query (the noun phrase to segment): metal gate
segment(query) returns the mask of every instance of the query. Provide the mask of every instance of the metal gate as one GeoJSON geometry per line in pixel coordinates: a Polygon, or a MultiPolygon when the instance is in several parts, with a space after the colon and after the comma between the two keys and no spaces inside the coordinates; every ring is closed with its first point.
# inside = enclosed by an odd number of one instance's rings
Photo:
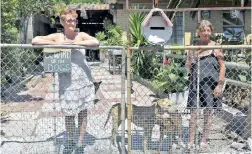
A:
{"type": "MultiPolygon", "coordinates": [[[[77,152],[79,147],[86,153],[168,153],[201,153],[202,143],[205,119],[209,114],[212,118],[211,127],[204,129],[208,131],[207,144],[204,153],[251,153],[251,66],[249,56],[238,56],[228,57],[226,53],[225,60],[226,72],[222,98],[221,107],[215,108],[208,112],[200,106],[201,93],[199,89],[200,84],[196,84],[196,106],[194,114],[187,108],[189,95],[190,80],[185,68],[186,50],[198,49],[195,47],[165,47],[163,52],[154,47],[140,48],[130,48],[126,50],[122,47],[100,46],[99,49],[111,49],[109,53],[103,62],[90,62],[84,61],[83,53],[79,55],[81,65],[86,66],[87,71],[83,77],[69,88],[68,82],[69,64],[78,67],[70,60],[71,52],[82,52],[88,47],[72,46],[37,46],[17,44],[1,44],[1,151],[6,154],[11,153],[30,153],[35,154],[77,152]],[[189,126],[193,115],[195,116],[194,144],[189,149],[188,142],[192,130],[189,126]],[[84,81],[92,84],[83,85],[84,81]],[[92,79],[86,80],[90,75],[92,79]],[[127,51],[127,59],[125,55],[127,51]],[[68,90],[74,92],[66,92],[68,90]]],[[[245,53],[251,53],[251,45],[231,46],[224,46],[200,47],[207,49],[222,49],[224,53],[230,52],[225,49],[240,49],[245,53]]],[[[75,78],[77,73],[82,73],[77,69],[71,66],[71,77],[75,78]]],[[[196,77],[200,78],[203,73],[197,69],[196,77]]],[[[199,62],[198,68],[203,64],[199,62]]]]}
{"type": "MultiPolygon", "coordinates": [[[[119,149],[110,143],[112,125],[108,113],[113,105],[124,103],[124,89],[125,76],[121,72],[123,69],[125,73],[124,63],[108,63],[114,60],[113,53],[106,56],[103,62],[88,61],[85,52],[86,47],[68,46],[58,46],[58,47],[46,45],[37,46],[18,44],[13,44],[7,45],[1,44],[2,49],[1,54],[1,151],[6,154],[14,153],[33,154],[79,153],[105,153],[109,154],[114,153],[119,153],[119,149]],[[104,124],[108,118],[107,125],[104,124]]],[[[124,48],[115,46],[113,47],[98,47],[104,50],[119,51],[123,57],[124,48]]],[[[98,48],[89,48],[90,50],[98,48]]]]}

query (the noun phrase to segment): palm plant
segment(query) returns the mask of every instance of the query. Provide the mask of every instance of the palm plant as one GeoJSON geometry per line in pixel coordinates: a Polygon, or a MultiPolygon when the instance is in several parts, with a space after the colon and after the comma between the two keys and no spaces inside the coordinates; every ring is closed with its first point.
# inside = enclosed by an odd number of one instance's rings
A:
{"type": "MultiPolygon", "coordinates": [[[[146,40],[143,35],[142,30],[141,24],[146,16],[146,13],[140,12],[135,12],[131,13],[129,18],[130,26],[130,33],[132,38],[132,42],[131,43],[135,46],[147,45],[148,44],[146,40]]],[[[135,7],[132,8],[135,9],[139,8],[139,6],[135,6],[135,7]]]]}

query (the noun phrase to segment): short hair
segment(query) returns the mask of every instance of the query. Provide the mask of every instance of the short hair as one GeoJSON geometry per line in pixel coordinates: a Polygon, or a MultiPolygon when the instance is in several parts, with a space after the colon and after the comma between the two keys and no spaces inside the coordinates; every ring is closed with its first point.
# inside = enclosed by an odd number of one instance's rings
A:
{"type": "Polygon", "coordinates": [[[70,14],[74,17],[77,18],[78,15],[75,10],[65,9],[62,11],[61,11],[60,15],[60,19],[64,20],[66,16],[66,15],[70,14]]]}
{"type": "Polygon", "coordinates": [[[197,27],[197,29],[199,32],[203,30],[205,26],[206,27],[210,27],[211,31],[214,31],[214,27],[212,26],[211,22],[210,22],[207,20],[202,20],[197,27]]]}

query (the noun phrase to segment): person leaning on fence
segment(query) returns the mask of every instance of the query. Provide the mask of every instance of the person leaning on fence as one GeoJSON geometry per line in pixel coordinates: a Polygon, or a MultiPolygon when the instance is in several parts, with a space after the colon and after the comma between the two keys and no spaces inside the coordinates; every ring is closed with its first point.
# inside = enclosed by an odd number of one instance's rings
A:
{"type": "MultiPolygon", "coordinates": [[[[71,154],[75,149],[75,153],[83,153],[83,140],[86,128],[87,122],[87,108],[93,105],[95,98],[95,88],[93,83],[91,74],[91,70],[86,60],[85,54],[85,50],[79,49],[71,49],[71,73],[58,73],[59,81],[59,93],[60,101],[62,112],[66,115],[65,119],[65,123],[66,129],[69,135],[68,140],[68,145],[66,145],[63,151],[64,154],[71,154]],[[79,135],[77,145],[74,141],[75,119],[76,114],[78,117],[78,123],[79,135]]],[[[60,14],[60,21],[64,28],[64,33],[57,33],[51,34],[47,36],[37,36],[32,40],[32,44],[69,44],[73,45],[94,46],[99,46],[99,41],[95,38],[83,32],[75,32],[77,23],[77,13],[72,10],[63,10],[60,14]]]]}
{"type": "MultiPolygon", "coordinates": [[[[188,147],[193,149],[194,145],[195,132],[197,123],[196,121],[197,95],[197,90],[199,90],[199,104],[198,104],[200,108],[204,108],[204,125],[203,132],[200,145],[200,150],[202,151],[206,150],[207,146],[207,138],[210,130],[211,122],[211,117],[212,109],[221,107],[221,97],[225,74],[225,68],[224,57],[221,49],[203,50],[199,50],[195,51],[192,50],[187,53],[186,67],[190,75],[190,80],[188,102],[187,107],[191,109],[191,113],[189,137],[189,142],[188,147]],[[199,61],[199,75],[198,72],[198,59],[199,61]],[[199,85],[199,89],[197,89],[197,83],[199,85]],[[198,75],[199,77],[199,83],[198,82],[198,75]]],[[[199,38],[201,39],[194,45],[201,46],[212,46],[217,44],[209,39],[210,38],[214,28],[210,22],[206,20],[202,20],[198,27],[199,38]]]]}

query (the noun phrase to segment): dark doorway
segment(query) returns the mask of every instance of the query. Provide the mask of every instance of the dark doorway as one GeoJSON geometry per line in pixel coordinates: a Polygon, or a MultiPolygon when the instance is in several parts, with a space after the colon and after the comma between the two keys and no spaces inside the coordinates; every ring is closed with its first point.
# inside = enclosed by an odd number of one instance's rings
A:
{"type": "MultiPolygon", "coordinates": [[[[78,15],[78,27],[80,32],[84,32],[89,34],[90,35],[95,37],[95,34],[100,31],[104,31],[104,19],[107,19],[113,21],[113,17],[109,12],[109,10],[87,10],[86,13],[87,16],[85,20],[80,14],[82,13],[79,11],[77,11],[78,15]]],[[[89,61],[99,61],[99,50],[87,50],[86,55],[87,56],[89,61]]]]}

